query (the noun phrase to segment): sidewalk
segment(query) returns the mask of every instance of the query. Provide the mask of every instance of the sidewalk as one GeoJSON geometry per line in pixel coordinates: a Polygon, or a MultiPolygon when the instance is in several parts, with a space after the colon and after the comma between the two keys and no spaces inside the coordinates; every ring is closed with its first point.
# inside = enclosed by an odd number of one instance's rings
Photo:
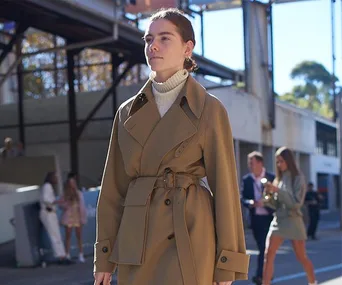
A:
{"type": "MultiPolygon", "coordinates": [[[[5,244],[0,245],[0,275],[1,285],[34,285],[38,284],[43,285],[93,285],[92,266],[93,257],[91,256],[86,257],[86,263],[82,264],[78,263],[68,266],[54,265],[50,265],[46,268],[36,267],[38,268],[16,268],[14,242],[10,242],[5,244]]],[[[318,233],[319,238],[326,241],[341,236],[341,232],[339,229],[339,212],[323,214],[320,223],[318,233]]],[[[248,229],[246,232],[246,239],[247,247],[250,252],[255,252],[255,243],[248,229]]],[[[252,262],[250,266],[250,273],[254,272],[254,262],[252,262]]],[[[238,284],[250,284],[246,281],[239,281],[238,284]]]]}

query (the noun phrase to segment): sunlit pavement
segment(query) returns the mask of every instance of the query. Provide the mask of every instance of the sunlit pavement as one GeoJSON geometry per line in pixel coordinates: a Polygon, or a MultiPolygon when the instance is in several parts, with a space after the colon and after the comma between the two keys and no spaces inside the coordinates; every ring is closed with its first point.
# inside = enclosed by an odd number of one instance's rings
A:
{"type": "MultiPolygon", "coordinates": [[[[320,228],[318,234],[319,241],[307,241],[307,252],[315,267],[316,277],[320,284],[329,285],[342,285],[342,235],[337,220],[337,216],[332,216],[325,220],[321,221],[320,228]]],[[[276,258],[275,265],[275,270],[273,284],[286,285],[284,284],[297,285],[303,285],[307,284],[306,276],[301,265],[296,259],[290,242],[285,242],[281,247],[276,258]]],[[[258,253],[255,249],[254,242],[252,237],[249,233],[247,236],[247,247],[251,256],[250,270],[249,272],[250,278],[254,275],[256,262],[256,257],[258,253]]],[[[251,284],[253,283],[245,281],[240,281],[234,284],[251,284]]]]}
{"type": "MultiPolygon", "coordinates": [[[[63,266],[51,265],[46,268],[15,268],[13,256],[7,263],[3,262],[3,257],[14,251],[13,243],[0,246],[0,285],[92,285],[92,256],[87,257],[86,263],[67,266],[63,266]]],[[[318,234],[319,241],[308,241],[307,246],[307,251],[309,256],[313,262],[317,275],[317,279],[321,285],[342,285],[342,259],[341,255],[342,249],[342,238],[341,231],[338,230],[337,216],[327,219],[320,224],[321,229],[318,234]]],[[[280,249],[276,259],[274,279],[274,284],[285,285],[304,285],[308,284],[302,269],[301,265],[297,262],[291,247],[291,243],[286,242],[280,249]]],[[[252,236],[248,230],[246,236],[248,252],[251,256],[250,273],[249,271],[250,278],[254,275],[256,262],[257,251],[252,236]]],[[[251,281],[240,281],[233,283],[239,285],[250,285],[251,281]]]]}

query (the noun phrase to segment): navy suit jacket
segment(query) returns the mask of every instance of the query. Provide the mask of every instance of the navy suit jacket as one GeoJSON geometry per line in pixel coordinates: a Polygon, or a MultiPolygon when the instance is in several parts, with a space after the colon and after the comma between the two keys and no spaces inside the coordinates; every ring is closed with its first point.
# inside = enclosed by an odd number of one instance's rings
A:
{"type": "MultiPolygon", "coordinates": [[[[249,208],[251,216],[256,214],[255,213],[255,208],[251,207],[248,206],[250,205],[244,201],[247,200],[255,200],[254,189],[254,180],[252,176],[252,174],[248,173],[250,174],[245,175],[242,180],[242,191],[241,196],[243,205],[248,208],[249,208]]],[[[275,179],[275,175],[271,173],[267,172],[265,174],[265,178],[267,178],[267,180],[271,182],[275,179]]],[[[274,211],[273,209],[266,207],[265,208],[269,213],[269,215],[272,215],[274,211]]]]}

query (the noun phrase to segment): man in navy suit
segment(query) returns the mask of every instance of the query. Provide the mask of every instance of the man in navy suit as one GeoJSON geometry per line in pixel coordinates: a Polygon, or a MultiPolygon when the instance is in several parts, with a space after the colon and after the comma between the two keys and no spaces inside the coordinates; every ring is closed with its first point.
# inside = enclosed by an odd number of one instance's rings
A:
{"type": "Polygon", "coordinates": [[[242,199],[243,205],[249,209],[249,213],[252,232],[258,248],[259,249],[258,262],[256,274],[253,278],[253,283],[260,285],[262,284],[262,278],[264,259],[264,255],[266,239],[273,216],[273,210],[264,206],[262,201],[263,193],[263,186],[261,182],[261,178],[265,178],[272,183],[275,177],[274,174],[267,172],[264,167],[263,156],[260,152],[254,151],[248,155],[248,166],[251,172],[243,177],[242,190],[242,199]]]}

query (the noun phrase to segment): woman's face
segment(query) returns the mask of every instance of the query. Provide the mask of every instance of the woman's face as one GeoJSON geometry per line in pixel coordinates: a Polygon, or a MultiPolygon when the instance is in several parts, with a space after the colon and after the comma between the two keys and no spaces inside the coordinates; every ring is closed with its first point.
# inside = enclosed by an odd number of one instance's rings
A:
{"type": "Polygon", "coordinates": [[[169,21],[164,19],[159,19],[150,23],[146,30],[144,37],[145,43],[145,55],[147,63],[151,69],[151,70],[156,72],[156,80],[159,82],[164,82],[175,73],[179,70],[183,69],[185,58],[190,57],[193,49],[193,43],[189,41],[185,43],[178,32],[176,26],[169,21]]]}
{"type": "Polygon", "coordinates": [[[50,182],[52,185],[56,185],[58,182],[57,177],[55,173],[53,173],[51,177],[50,182]]]}
{"type": "Polygon", "coordinates": [[[283,157],[279,155],[279,156],[276,157],[276,163],[278,168],[281,172],[285,172],[287,169],[287,165],[286,161],[282,158],[283,157]]]}
{"type": "Polygon", "coordinates": [[[69,186],[73,189],[77,189],[77,184],[75,179],[74,178],[70,178],[69,181],[69,186]]]}

